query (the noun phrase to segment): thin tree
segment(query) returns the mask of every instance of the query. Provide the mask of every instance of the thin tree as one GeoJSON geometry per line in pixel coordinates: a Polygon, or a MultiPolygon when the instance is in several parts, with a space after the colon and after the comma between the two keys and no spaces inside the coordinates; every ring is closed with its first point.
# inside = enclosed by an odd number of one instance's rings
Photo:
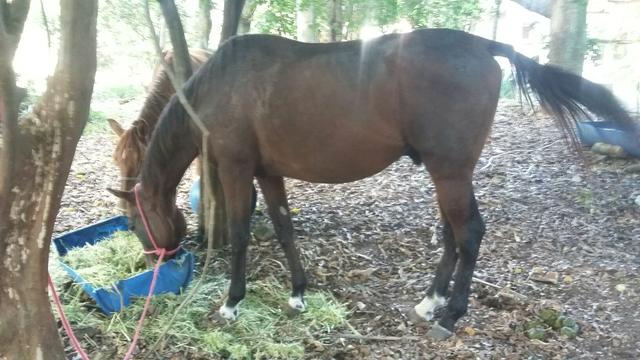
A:
{"type": "Polygon", "coordinates": [[[549,53],[549,63],[580,75],[582,71],[586,50],[586,23],[588,0],[512,0],[531,11],[551,19],[549,53]]]}
{"type": "Polygon", "coordinates": [[[0,243],[0,272],[0,359],[66,359],[46,291],[50,241],[56,216],[77,144],[88,118],[96,68],[96,34],[97,0],[61,0],[61,42],[57,66],[53,75],[48,81],[46,92],[32,112],[18,121],[18,103],[15,97],[15,78],[11,64],[22,30],[29,4],[28,0],[2,0],[0,4],[0,93],[3,115],[0,157],[0,243]]]}
{"type": "Polygon", "coordinates": [[[208,48],[209,44],[209,37],[211,32],[212,26],[211,13],[213,6],[212,0],[199,0],[198,21],[198,42],[199,40],[198,46],[203,49],[208,48]]]}

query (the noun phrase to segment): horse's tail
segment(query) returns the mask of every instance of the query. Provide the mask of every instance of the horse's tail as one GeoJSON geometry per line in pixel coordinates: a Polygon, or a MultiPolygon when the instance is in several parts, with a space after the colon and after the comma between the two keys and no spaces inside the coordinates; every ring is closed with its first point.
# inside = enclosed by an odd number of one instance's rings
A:
{"type": "Polygon", "coordinates": [[[514,50],[511,45],[490,41],[488,49],[491,54],[508,58],[515,69],[516,82],[524,98],[531,104],[530,92],[534,93],[544,108],[551,112],[561,129],[569,136],[573,143],[577,144],[574,125],[582,118],[588,117],[583,108],[585,108],[599,117],[616,123],[623,129],[640,134],[640,126],[621,105],[611,92],[601,85],[595,83],[551,65],[542,65],[514,50]]]}

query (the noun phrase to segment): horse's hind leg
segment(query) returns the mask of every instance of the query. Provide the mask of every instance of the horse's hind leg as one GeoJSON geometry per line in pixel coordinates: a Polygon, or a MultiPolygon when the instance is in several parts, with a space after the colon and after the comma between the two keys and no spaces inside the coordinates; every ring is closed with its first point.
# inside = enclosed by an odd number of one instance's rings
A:
{"type": "Polygon", "coordinates": [[[218,167],[221,182],[225,196],[229,229],[229,238],[231,245],[231,281],[226,302],[219,310],[219,315],[228,320],[235,320],[238,314],[238,303],[244,298],[246,289],[246,257],[250,234],[249,224],[251,208],[253,170],[250,166],[235,164],[222,164],[218,167]]]}
{"type": "MultiPolygon", "coordinates": [[[[480,215],[473,192],[470,172],[462,172],[455,176],[440,176],[432,171],[432,176],[435,184],[438,197],[438,201],[444,216],[451,226],[455,247],[459,258],[453,290],[443,316],[432,328],[429,332],[429,336],[440,339],[450,336],[453,332],[454,326],[458,319],[466,313],[472,277],[485,227],[480,215]]],[[[444,291],[448,285],[448,276],[452,268],[450,263],[445,263],[439,271],[432,286],[436,294],[440,291],[444,291]]],[[[443,255],[443,261],[447,261],[446,255],[443,255]]],[[[449,249],[449,259],[453,258],[449,249]]],[[[445,254],[447,254],[447,246],[445,246],[445,254]]]]}
{"type": "Polygon", "coordinates": [[[292,314],[305,310],[305,305],[303,297],[307,283],[303,267],[299,258],[299,254],[294,242],[293,231],[293,227],[287,201],[283,178],[281,177],[260,177],[258,180],[266,201],[268,207],[268,211],[273,223],[279,241],[285,253],[292,277],[292,292],[288,303],[289,313],[292,314]]]}
{"type": "Polygon", "coordinates": [[[432,319],[434,315],[434,311],[438,308],[446,304],[445,298],[453,272],[458,259],[458,255],[451,225],[444,214],[444,211],[441,211],[443,221],[442,240],[444,248],[444,252],[441,258],[433,281],[427,292],[426,297],[418,304],[414,308],[410,314],[410,318],[415,322],[419,322],[432,319]]]}

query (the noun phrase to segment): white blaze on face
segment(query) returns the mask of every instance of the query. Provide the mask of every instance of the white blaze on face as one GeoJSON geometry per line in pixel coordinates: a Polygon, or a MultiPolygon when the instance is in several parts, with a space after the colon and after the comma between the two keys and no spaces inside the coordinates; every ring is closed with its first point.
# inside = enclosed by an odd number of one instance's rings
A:
{"type": "Polygon", "coordinates": [[[281,206],[280,205],[279,210],[282,216],[286,216],[288,213],[288,212],[285,207],[281,206]]]}
{"type": "Polygon", "coordinates": [[[423,318],[427,320],[433,319],[434,311],[438,308],[446,304],[445,298],[436,294],[435,293],[433,297],[426,296],[421,302],[414,307],[416,313],[423,318]]]}
{"type": "Polygon", "coordinates": [[[219,312],[220,316],[227,320],[233,321],[237,319],[239,309],[238,304],[234,307],[230,307],[225,304],[225,305],[221,306],[219,310],[219,312]]]}
{"type": "Polygon", "coordinates": [[[301,311],[305,311],[306,310],[306,306],[301,296],[297,296],[295,297],[290,297],[288,303],[291,308],[294,309],[301,311]]]}

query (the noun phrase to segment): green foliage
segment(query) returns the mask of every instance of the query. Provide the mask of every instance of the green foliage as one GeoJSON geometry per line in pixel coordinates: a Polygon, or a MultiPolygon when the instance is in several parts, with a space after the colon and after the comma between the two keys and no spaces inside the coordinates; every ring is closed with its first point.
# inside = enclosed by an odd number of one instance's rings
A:
{"type": "Polygon", "coordinates": [[[478,19],[482,11],[479,0],[398,0],[400,12],[400,16],[407,19],[414,28],[422,27],[449,28],[464,30],[469,30],[474,21],[478,19]]]}
{"type": "Polygon", "coordinates": [[[264,12],[260,13],[258,18],[256,20],[256,26],[260,33],[265,33],[274,34],[291,37],[295,37],[296,31],[296,4],[295,0],[256,0],[258,6],[265,5],[266,9],[264,12]]]}
{"type": "Polygon", "coordinates": [[[514,78],[512,74],[507,75],[509,76],[503,76],[501,82],[500,97],[510,99],[515,99],[517,92],[517,85],[514,78]]]}
{"type": "MultiPolygon", "coordinates": [[[[426,27],[444,27],[465,30],[469,30],[474,21],[478,19],[482,12],[479,0],[343,0],[338,2],[342,16],[342,38],[357,38],[360,30],[364,25],[372,25],[384,29],[405,19],[413,28],[426,27]]],[[[293,37],[296,35],[296,0],[257,0],[257,5],[264,11],[257,11],[254,16],[257,31],[293,37]]],[[[298,2],[301,10],[311,9],[315,18],[312,26],[317,32],[327,34],[330,30],[330,4],[325,0],[303,0],[298,2]]]]}
{"type": "Polygon", "coordinates": [[[108,118],[106,114],[101,111],[91,109],[89,114],[89,118],[82,135],[93,134],[102,134],[106,132],[108,128],[107,118],[108,118]]]}
{"type": "Polygon", "coordinates": [[[600,61],[602,60],[603,52],[603,48],[601,43],[598,39],[592,38],[586,38],[586,44],[585,57],[591,60],[595,64],[599,65],[600,61]]]}
{"type": "Polygon", "coordinates": [[[99,89],[96,89],[94,96],[95,99],[100,100],[128,100],[136,97],[142,94],[142,88],[138,86],[131,84],[124,84],[122,85],[116,85],[99,89]]]}

